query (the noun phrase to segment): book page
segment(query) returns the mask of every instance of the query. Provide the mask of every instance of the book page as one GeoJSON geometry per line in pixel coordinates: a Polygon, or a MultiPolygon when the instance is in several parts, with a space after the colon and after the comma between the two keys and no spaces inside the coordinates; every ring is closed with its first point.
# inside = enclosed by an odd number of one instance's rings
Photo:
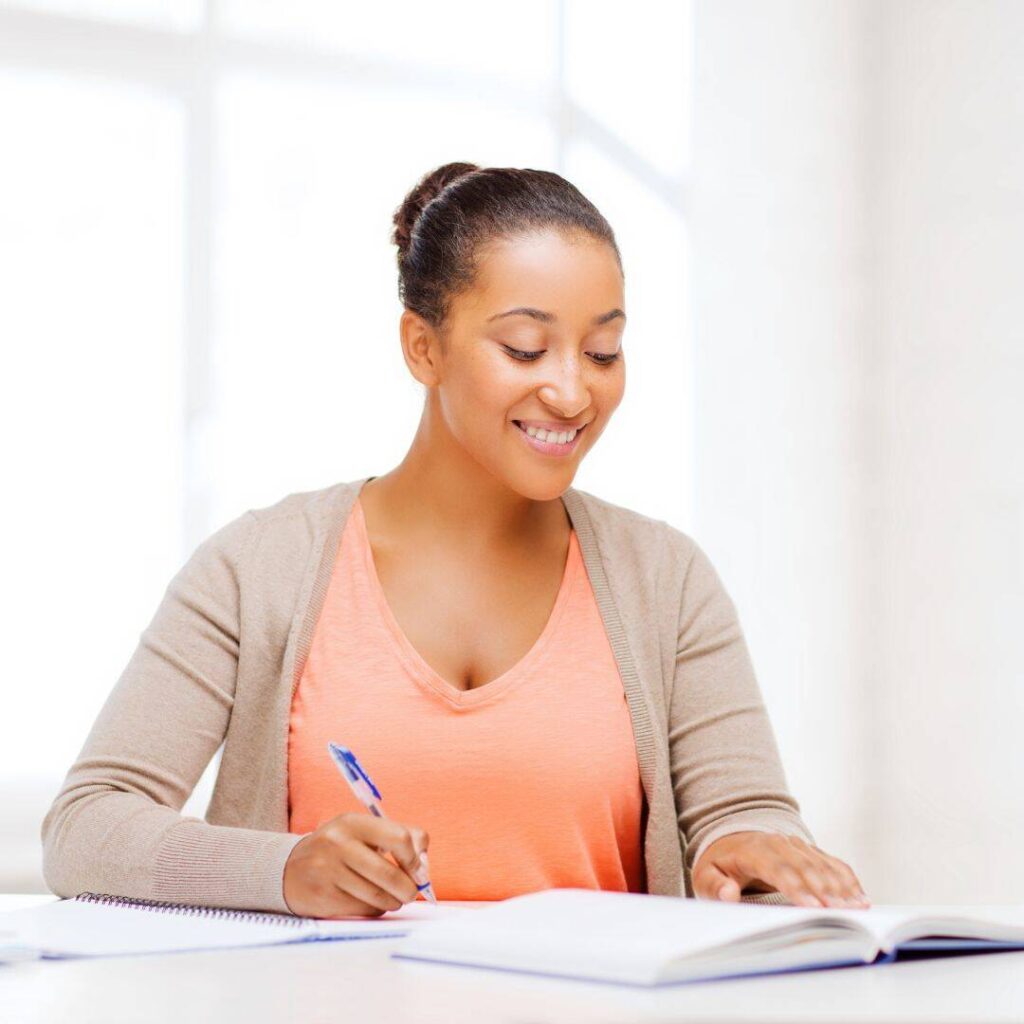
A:
{"type": "Polygon", "coordinates": [[[840,933],[866,934],[858,924],[842,921],[830,922],[827,913],[808,908],[756,905],[576,889],[557,889],[514,898],[453,920],[439,922],[413,932],[394,956],[512,968],[530,971],[653,983],[667,964],[685,957],[717,951],[724,957],[751,945],[775,945],[793,941],[815,921],[840,933]]]}
{"type": "Polygon", "coordinates": [[[935,935],[952,936],[965,938],[1024,942],[1024,905],[1016,904],[1000,905],[919,904],[913,905],[884,904],[864,910],[828,909],[827,914],[856,921],[871,932],[881,950],[888,953],[903,941],[935,935]]]}

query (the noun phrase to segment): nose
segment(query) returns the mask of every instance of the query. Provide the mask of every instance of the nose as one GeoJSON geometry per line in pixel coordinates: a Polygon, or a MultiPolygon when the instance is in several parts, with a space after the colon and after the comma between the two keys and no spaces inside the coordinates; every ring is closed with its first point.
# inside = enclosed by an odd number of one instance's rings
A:
{"type": "Polygon", "coordinates": [[[560,360],[550,362],[547,366],[552,367],[550,378],[537,390],[539,398],[562,419],[572,419],[590,405],[590,393],[580,359],[574,355],[569,355],[560,360]]]}

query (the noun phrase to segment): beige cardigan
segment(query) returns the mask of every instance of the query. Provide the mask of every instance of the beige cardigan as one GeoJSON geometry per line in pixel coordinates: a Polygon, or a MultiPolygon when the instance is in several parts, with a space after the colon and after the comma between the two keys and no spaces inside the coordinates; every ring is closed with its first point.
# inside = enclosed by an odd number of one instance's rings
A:
{"type": "MultiPolygon", "coordinates": [[[[283,867],[300,835],[288,833],[287,742],[291,701],[324,599],[342,529],[359,488],[372,477],[287,496],[269,507],[245,512],[203,541],[172,580],[42,823],[43,874],[52,891],[63,898],[87,891],[205,905],[289,912],[282,893],[283,867]],[[224,749],[205,820],[178,813],[221,743],[224,749]]],[[[571,519],[627,695],[647,810],[643,839],[648,892],[692,896],[690,870],[708,843],[731,831],[756,830],[794,834],[814,842],[787,787],[776,745],[735,609],[708,557],[691,538],[667,524],[569,487],[561,497],[571,519]]],[[[780,893],[744,897],[757,902],[786,902],[780,893]]]]}

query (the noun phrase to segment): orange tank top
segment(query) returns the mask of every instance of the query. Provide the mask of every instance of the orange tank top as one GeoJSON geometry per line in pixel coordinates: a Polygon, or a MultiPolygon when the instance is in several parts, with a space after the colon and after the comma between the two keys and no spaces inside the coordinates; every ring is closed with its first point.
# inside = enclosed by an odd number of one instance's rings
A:
{"type": "Polygon", "coordinates": [[[329,740],[351,748],[382,794],[381,806],[386,816],[429,832],[431,880],[438,900],[497,900],[554,886],[645,892],[641,828],[643,796],[627,698],[573,530],[559,594],[543,632],[525,656],[501,676],[477,688],[462,691],[435,672],[416,651],[391,612],[376,571],[361,505],[357,498],[343,530],[325,600],[291,707],[288,748],[289,830],[303,834],[343,812],[365,813],[327,753],[329,740]]]}

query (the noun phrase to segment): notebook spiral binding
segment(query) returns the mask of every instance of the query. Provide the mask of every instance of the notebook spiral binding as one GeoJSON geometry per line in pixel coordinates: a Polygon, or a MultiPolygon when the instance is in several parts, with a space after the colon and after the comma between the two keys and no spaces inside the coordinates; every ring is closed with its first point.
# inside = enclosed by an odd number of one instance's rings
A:
{"type": "Polygon", "coordinates": [[[258,923],[268,923],[288,927],[300,927],[305,923],[305,919],[299,916],[217,907],[209,907],[166,901],[144,899],[88,892],[83,892],[73,898],[78,902],[147,910],[197,917],[242,920],[258,923]]]}

